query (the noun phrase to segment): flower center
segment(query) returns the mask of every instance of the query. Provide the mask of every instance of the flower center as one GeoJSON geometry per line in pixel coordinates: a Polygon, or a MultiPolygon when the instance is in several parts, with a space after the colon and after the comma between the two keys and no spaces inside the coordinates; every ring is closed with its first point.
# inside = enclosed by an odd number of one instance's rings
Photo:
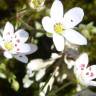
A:
{"type": "Polygon", "coordinates": [[[60,23],[56,23],[54,26],[54,28],[55,32],[60,34],[61,33],[64,31],[64,28],[62,24],[60,23]]]}
{"type": "Polygon", "coordinates": [[[13,49],[13,43],[11,42],[5,42],[4,45],[7,50],[10,51],[13,49]]]}
{"type": "Polygon", "coordinates": [[[43,2],[45,1],[43,0],[31,0],[32,4],[36,7],[39,7],[42,3],[43,2]]]}

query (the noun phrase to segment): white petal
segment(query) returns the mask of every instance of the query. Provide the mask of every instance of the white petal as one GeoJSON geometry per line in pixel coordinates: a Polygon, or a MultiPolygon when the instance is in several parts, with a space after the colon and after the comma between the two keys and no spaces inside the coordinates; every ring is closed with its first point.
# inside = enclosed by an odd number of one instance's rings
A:
{"type": "Polygon", "coordinates": [[[52,19],[57,20],[61,20],[59,19],[63,18],[63,6],[61,2],[62,1],[56,0],[52,3],[54,4],[52,5],[50,14],[52,18],[52,19]]]}
{"type": "Polygon", "coordinates": [[[37,49],[35,45],[27,44],[17,44],[17,45],[14,50],[14,51],[18,53],[19,51],[19,53],[30,54],[35,51],[37,50],[35,49],[37,49]],[[33,49],[30,48],[34,47],[33,48],[33,49]]]}
{"type": "Polygon", "coordinates": [[[50,59],[52,60],[43,61],[45,60],[39,59],[34,59],[30,61],[27,65],[27,69],[29,72],[36,71],[46,68],[51,65],[53,64],[54,60],[50,59]]]}
{"type": "Polygon", "coordinates": [[[26,42],[29,36],[28,32],[24,31],[26,30],[21,29],[17,31],[16,31],[15,35],[15,39],[18,43],[18,41],[21,42],[26,42]]]}
{"type": "Polygon", "coordinates": [[[41,69],[41,71],[40,69],[36,75],[36,81],[39,81],[45,74],[45,69],[41,69]]]}
{"type": "Polygon", "coordinates": [[[65,13],[64,18],[64,24],[65,28],[72,28],[81,22],[83,18],[84,14],[83,10],[81,8],[77,7],[70,9],[69,11],[65,13]]]}
{"type": "Polygon", "coordinates": [[[93,66],[89,66],[87,69],[85,74],[89,81],[90,80],[95,79],[96,77],[96,65],[91,65],[93,66]],[[90,74],[86,75],[87,71],[89,73],[90,74]]]}
{"type": "Polygon", "coordinates": [[[96,81],[91,81],[87,84],[90,86],[96,86],[96,81]]]}
{"type": "Polygon", "coordinates": [[[0,41],[1,43],[3,39],[1,35],[0,36],[0,41]]]}
{"type": "Polygon", "coordinates": [[[22,62],[23,63],[28,63],[28,59],[27,56],[26,56],[23,54],[17,54],[19,55],[14,55],[14,58],[18,59],[17,60],[22,62]]]}
{"type": "Polygon", "coordinates": [[[14,29],[13,25],[9,22],[7,22],[4,29],[3,34],[3,39],[7,40],[6,41],[11,39],[12,38],[14,33],[14,29]]]}
{"type": "Polygon", "coordinates": [[[12,56],[9,52],[5,51],[4,54],[5,57],[9,59],[13,57],[12,56]]]}
{"type": "Polygon", "coordinates": [[[32,71],[37,71],[43,68],[44,66],[44,61],[41,59],[35,59],[33,60],[32,60],[28,63],[27,68],[28,71],[29,69],[32,73],[32,71]]]}
{"type": "Polygon", "coordinates": [[[43,18],[42,21],[43,29],[44,27],[45,31],[52,33],[54,32],[53,23],[50,17],[47,16],[43,18]]]}
{"type": "Polygon", "coordinates": [[[2,37],[0,35],[0,48],[4,49],[2,48],[4,48],[4,42],[2,37]]]}
{"type": "Polygon", "coordinates": [[[23,87],[26,88],[30,87],[33,82],[33,81],[29,79],[28,75],[24,75],[26,76],[23,78],[23,87]]]}
{"type": "Polygon", "coordinates": [[[58,34],[54,33],[53,36],[53,41],[57,50],[59,51],[63,51],[64,49],[64,37],[58,34]]]}
{"type": "Polygon", "coordinates": [[[87,67],[88,63],[88,54],[86,53],[82,53],[76,61],[76,66],[78,66],[80,64],[85,64],[85,69],[87,67]]]}
{"type": "Polygon", "coordinates": [[[80,74],[81,74],[81,72],[85,70],[88,64],[88,57],[87,53],[84,53],[79,56],[79,57],[76,61],[74,65],[74,71],[77,75],[80,74]],[[83,68],[83,70],[80,69],[83,68]]]}
{"type": "Polygon", "coordinates": [[[29,79],[25,81],[23,79],[23,87],[26,88],[30,87],[32,85],[33,81],[29,79]]]}
{"type": "Polygon", "coordinates": [[[38,47],[36,45],[32,44],[28,44],[29,48],[29,49],[27,53],[23,53],[27,55],[34,53],[36,50],[37,52],[38,47]]]}
{"type": "Polygon", "coordinates": [[[70,29],[68,29],[64,31],[63,36],[71,43],[79,45],[87,45],[87,39],[82,35],[78,32],[74,30],[70,29]]]}

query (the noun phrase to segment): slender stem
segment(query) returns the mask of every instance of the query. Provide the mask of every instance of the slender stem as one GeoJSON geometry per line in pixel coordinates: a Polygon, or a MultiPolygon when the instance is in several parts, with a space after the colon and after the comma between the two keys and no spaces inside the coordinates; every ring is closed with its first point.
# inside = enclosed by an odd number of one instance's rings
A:
{"type": "Polygon", "coordinates": [[[65,84],[59,88],[59,89],[54,92],[56,94],[57,93],[68,86],[74,83],[72,82],[67,82],[69,83],[65,84]]]}
{"type": "Polygon", "coordinates": [[[18,20],[20,20],[22,24],[24,24],[25,27],[29,30],[34,32],[35,33],[37,32],[44,33],[46,32],[43,30],[36,29],[31,26],[25,22],[21,19],[18,20]]]}
{"type": "Polygon", "coordinates": [[[27,29],[31,30],[35,29],[34,28],[25,22],[21,19],[19,17],[19,21],[20,20],[22,24],[24,24],[27,29]]]}

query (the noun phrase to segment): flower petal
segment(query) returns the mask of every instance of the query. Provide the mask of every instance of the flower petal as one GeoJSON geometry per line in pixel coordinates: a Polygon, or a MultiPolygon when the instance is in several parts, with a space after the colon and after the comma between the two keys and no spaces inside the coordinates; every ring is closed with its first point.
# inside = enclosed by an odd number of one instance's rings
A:
{"type": "Polygon", "coordinates": [[[15,52],[20,53],[26,54],[30,54],[38,49],[35,47],[37,46],[29,44],[25,44],[19,43],[21,44],[17,44],[17,45],[14,49],[15,52]],[[34,48],[33,49],[33,47],[34,47],[34,48]]]}
{"type": "Polygon", "coordinates": [[[91,81],[87,84],[90,86],[96,86],[96,81],[91,81]]]}
{"type": "Polygon", "coordinates": [[[63,36],[71,43],[79,45],[87,45],[87,39],[82,35],[78,32],[74,30],[70,29],[68,29],[64,31],[63,36]]]}
{"type": "Polygon", "coordinates": [[[93,66],[89,66],[86,71],[85,75],[87,76],[85,77],[89,79],[87,80],[91,80],[96,78],[96,65],[91,65],[93,66]],[[88,73],[88,74],[87,75],[87,73],[88,73]]]}
{"type": "Polygon", "coordinates": [[[8,39],[8,41],[12,39],[10,38],[12,38],[14,33],[14,29],[13,25],[9,22],[7,22],[4,29],[3,34],[3,39],[7,41],[8,39]]]}
{"type": "Polygon", "coordinates": [[[0,42],[4,41],[3,40],[2,36],[0,34],[0,42]]]}
{"type": "Polygon", "coordinates": [[[63,10],[63,6],[61,2],[62,1],[56,0],[55,0],[52,5],[50,14],[52,18],[52,19],[59,20],[62,18],[63,18],[63,13],[64,15],[63,10]]]}
{"type": "Polygon", "coordinates": [[[37,72],[35,79],[36,77],[36,81],[39,81],[45,74],[46,69],[45,68],[40,70],[37,72]]]}
{"type": "Polygon", "coordinates": [[[54,33],[53,36],[53,41],[57,50],[59,51],[63,51],[64,49],[64,37],[58,34],[54,33]]]}
{"type": "Polygon", "coordinates": [[[23,63],[28,63],[28,59],[27,56],[26,56],[23,54],[17,54],[19,55],[14,55],[14,58],[18,59],[17,60],[22,62],[23,63]]]}
{"type": "Polygon", "coordinates": [[[36,45],[32,44],[28,44],[29,48],[29,51],[27,53],[23,53],[27,55],[34,53],[36,50],[37,52],[38,47],[36,45]]]}
{"type": "Polygon", "coordinates": [[[13,56],[8,52],[6,51],[3,53],[6,58],[11,59],[13,56]]]}
{"type": "Polygon", "coordinates": [[[81,74],[82,70],[84,71],[86,68],[88,64],[88,57],[87,53],[84,53],[79,56],[79,57],[76,61],[74,65],[74,72],[77,74],[81,74]]]}
{"type": "Polygon", "coordinates": [[[42,21],[43,28],[48,32],[53,33],[54,31],[53,25],[52,21],[50,17],[47,16],[43,18],[42,21]]]}
{"type": "Polygon", "coordinates": [[[84,14],[83,10],[81,8],[77,7],[70,9],[69,11],[65,13],[64,18],[64,27],[68,29],[68,28],[72,28],[81,22],[83,18],[84,14]]]}
{"type": "Polygon", "coordinates": [[[26,76],[23,78],[23,87],[26,88],[30,87],[33,82],[33,80],[30,80],[28,75],[24,75],[26,76]]]}
{"type": "Polygon", "coordinates": [[[30,61],[27,65],[27,70],[31,71],[29,72],[36,71],[37,71],[45,67],[43,67],[44,65],[44,63],[42,59],[34,59],[30,61]]]}
{"type": "Polygon", "coordinates": [[[17,31],[16,30],[15,37],[15,41],[16,39],[17,43],[22,42],[26,42],[29,36],[28,32],[24,31],[26,30],[21,29],[17,31]]]}

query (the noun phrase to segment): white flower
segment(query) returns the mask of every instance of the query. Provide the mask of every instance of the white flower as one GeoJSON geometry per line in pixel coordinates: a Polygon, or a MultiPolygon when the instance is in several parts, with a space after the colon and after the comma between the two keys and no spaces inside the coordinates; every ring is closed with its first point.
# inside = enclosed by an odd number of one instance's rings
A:
{"type": "Polygon", "coordinates": [[[45,30],[48,32],[53,34],[53,41],[57,50],[59,51],[63,51],[64,49],[64,45],[65,41],[64,43],[65,39],[63,38],[65,38],[70,42],[74,44],[82,45],[86,45],[87,43],[87,42],[86,38],[81,35],[81,34],[76,31],[71,28],[73,28],[82,21],[84,14],[83,10],[81,8],[77,7],[73,8],[64,14],[63,10],[63,6],[61,2],[62,1],[56,0],[55,0],[51,8],[50,17],[47,16],[42,19],[42,24],[45,30]]]}
{"type": "Polygon", "coordinates": [[[25,31],[22,29],[17,30],[14,34],[14,29],[12,24],[9,22],[7,22],[5,26],[4,31],[2,33],[2,38],[0,35],[0,42],[1,40],[0,45],[1,47],[4,51],[4,55],[5,57],[10,59],[10,58],[14,57],[18,60],[24,63],[27,63],[28,62],[28,58],[25,56],[32,53],[36,51],[37,50],[37,46],[32,44],[25,43],[27,40],[29,36],[29,34],[25,31]]]}
{"type": "Polygon", "coordinates": [[[45,0],[29,0],[29,6],[33,9],[37,9],[37,11],[39,11],[43,9],[44,9],[44,4],[45,0]]]}
{"type": "Polygon", "coordinates": [[[74,65],[74,72],[76,76],[77,80],[81,85],[86,86],[96,86],[96,81],[92,80],[96,78],[96,65],[94,65],[88,66],[88,57],[87,53],[83,53],[76,61],[74,65]]]}

